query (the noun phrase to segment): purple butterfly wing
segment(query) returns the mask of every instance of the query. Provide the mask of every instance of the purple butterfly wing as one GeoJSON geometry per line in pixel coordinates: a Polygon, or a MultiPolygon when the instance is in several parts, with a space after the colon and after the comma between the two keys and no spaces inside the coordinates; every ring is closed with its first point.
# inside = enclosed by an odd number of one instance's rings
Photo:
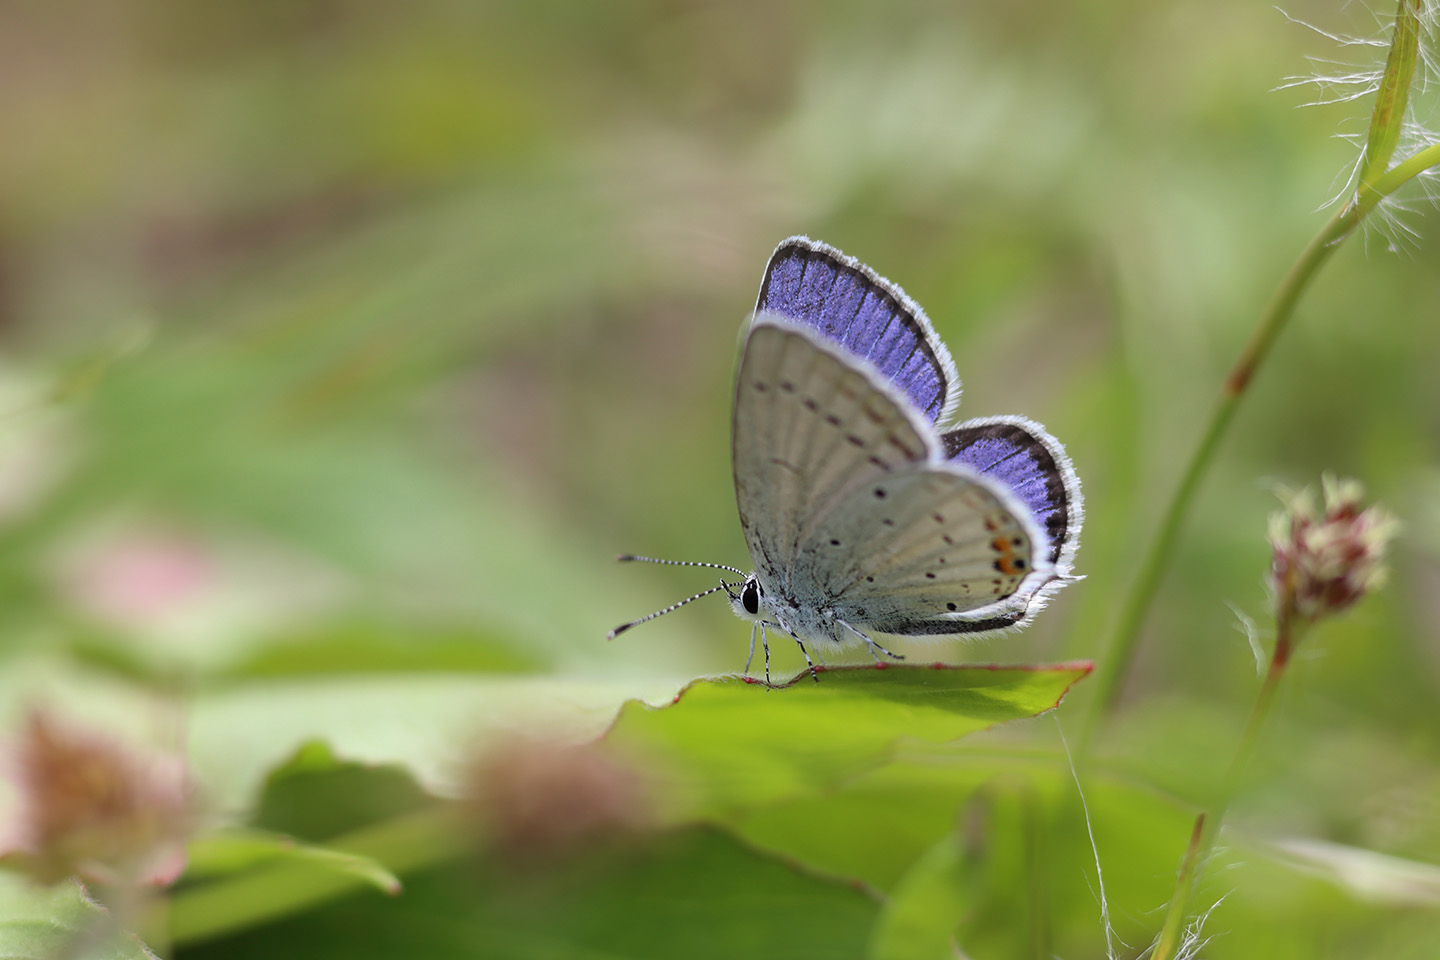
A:
{"type": "Polygon", "coordinates": [[[1004,485],[1019,500],[1028,507],[1049,538],[1050,548],[1048,559],[1062,577],[1069,574],[1083,520],[1083,502],[1078,477],[1062,445],[1037,424],[1022,417],[997,417],[968,421],[941,435],[946,460],[966,465],[983,476],[1004,485]]]}
{"type": "Polygon", "coordinates": [[[930,422],[948,420],[959,400],[960,386],[951,357],[921,309],[902,290],[858,261],[827,245],[802,237],[792,237],[782,242],[771,256],[760,290],[755,311],[770,311],[812,328],[854,354],[868,360],[903,393],[930,422]]]}

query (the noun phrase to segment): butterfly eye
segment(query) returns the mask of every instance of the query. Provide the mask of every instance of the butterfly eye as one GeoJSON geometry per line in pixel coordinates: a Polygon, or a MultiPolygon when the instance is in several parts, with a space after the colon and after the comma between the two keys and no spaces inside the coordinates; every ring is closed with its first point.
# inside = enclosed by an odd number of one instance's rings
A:
{"type": "Polygon", "coordinates": [[[746,582],[742,591],[741,600],[743,607],[748,614],[755,615],[758,611],[758,600],[759,592],[755,580],[751,579],[746,582]]]}

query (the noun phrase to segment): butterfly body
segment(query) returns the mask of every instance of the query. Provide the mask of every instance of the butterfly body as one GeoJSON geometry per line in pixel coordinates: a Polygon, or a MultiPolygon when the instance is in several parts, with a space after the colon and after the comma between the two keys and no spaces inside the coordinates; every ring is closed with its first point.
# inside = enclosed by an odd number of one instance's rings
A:
{"type": "Polygon", "coordinates": [[[993,417],[942,427],[958,403],[959,383],[951,357],[919,307],[898,288],[857,261],[806,237],[782,241],[768,264],[755,311],[748,322],[734,389],[732,459],[738,514],[755,569],[739,583],[721,582],[736,613],[759,629],[768,661],[767,628],[789,634],[805,653],[863,643],[874,655],[890,654],[874,636],[931,637],[973,636],[1021,627],[1069,580],[1083,512],[1078,479],[1063,449],[1041,426],[1021,417],[993,417]]]}
{"type": "Polygon", "coordinates": [[[982,480],[970,466],[947,462],[937,434],[871,366],[781,315],[762,312],[752,322],[736,385],[733,462],[740,520],[755,566],[758,610],[736,600],[736,612],[822,647],[861,643],[868,633],[917,636],[975,632],[974,610],[986,610],[982,624],[1024,610],[1004,600],[1015,595],[1026,580],[1047,581],[1055,575],[1047,564],[1031,569],[1031,556],[1049,547],[1044,532],[1010,496],[982,480]]]}

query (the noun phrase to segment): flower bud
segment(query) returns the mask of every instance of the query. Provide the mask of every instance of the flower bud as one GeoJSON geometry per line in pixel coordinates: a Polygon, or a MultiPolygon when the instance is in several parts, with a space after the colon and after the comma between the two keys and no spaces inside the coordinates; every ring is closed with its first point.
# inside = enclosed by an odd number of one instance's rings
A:
{"type": "Polygon", "coordinates": [[[1277,622],[1296,619],[1313,622],[1344,610],[1384,583],[1386,572],[1383,562],[1386,548],[1399,526],[1395,518],[1378,505],[1362,510],[1363,487],[1355,480],[1340,480],[1328,475],[1323,478],[1324,510],[1318,513],[1310,490],[1284,495],[1285,508],[1270,517],[1272,564],[1268,581],[1276,603],[1277,622]]]}
{"type": "Polygon", "coordinates": [[[38,709],[30,714],[24,730],[11,744],[10,767],[20,804],[0,851],[12,857],[40,882],[57,882],[74,873],[108,883],[169,883],[184,866],[184,840],[190,821],[190,795],[180,763],[165,758],[141,756],[104,737],[64,726],[38,709]]]}
{"type": "Polygon", "coordinates": [[[480,826],[498,851],[513,861],[539,863],[555,860],[598,844],[633,836],[650,826],[651,809],[637,769],[595,744],[575,746],[537,739],[520,739],[491,750],[473,761],[467,775],[470,804],[480,826]]]}

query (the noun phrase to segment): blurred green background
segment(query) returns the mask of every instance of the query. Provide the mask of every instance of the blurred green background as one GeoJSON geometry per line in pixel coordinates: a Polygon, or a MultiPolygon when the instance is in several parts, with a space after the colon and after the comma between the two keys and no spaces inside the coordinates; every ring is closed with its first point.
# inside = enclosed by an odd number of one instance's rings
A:
{"type": "MultiPolygon", "coordinates": [[[[142,694],[155,688],[211,692],[210,747],[253,756],[254,771],[317,731],[376,758],[404,752],[413,708],[436,716],[435,674],[514,678],[561,675],[590,685],[571,707],[593,728],[621,701],[698,673],[740,669],[749,632],[711,599],[606,644],[607,629],[713,584],[705,572],[615,565],[620,551],[748,566],[729,481],[729,394],[737,335],[775,242],[802,232],[863,259],[922,303],[951,349],[965,385],[962,416],[1020,413],[1041,421],[1070,448],[1089,509],[1076,570],[1084,574],[1025,635],[921,651],[949,660],[1019,662],[1100,656],[1138,559],[1223,378],[1281,274],[1320,225],[1356,151],[1334,133],[1363,133],[1368,101],[1299,109],[1316,91],[1276,88],[1320,58],[1383,57],[1383,50],[1343,46],[1253,2],[786,3],[742,2],[133,2],[101,5],[23,0],[0,7],[0,700],[8,726],[36,701],[122,715],[160,741],[187,724],[142,694]]],[[[1387,590],[1306,642],[1237,821],[1440,863],[1440,365],[1440,220],[1416,194],[1399,254],[1380,233],[1352,239],[1323,271],[1260,377],[1200,497],[1101,754],[1184,797],[1215,776],[1254,694],[1257,668],[1236,611],[1267,627],[1265,523],[1276,483],[1315,484],[1324,469],[1359,478],[1406,522],[1387,590]]],[[[1305,0],[1285,10],[1332,33],[1375,35],[1390,10],[1305,0]]],[[[246,794],[227,756],[196,758],[223,808],[246,794]]],[[[444,703],[446,723],[506,725],[509,716],[474,716],[460,687],[444,703]]],[[[442,771],[450,748],[435,747],[414,766],[442,771]]],[[[799,666],[794,652],[776,645],[777,672],[799,666]]],[[[1215,956],[1252,955],[1232,939],[1215,956]]]]}

